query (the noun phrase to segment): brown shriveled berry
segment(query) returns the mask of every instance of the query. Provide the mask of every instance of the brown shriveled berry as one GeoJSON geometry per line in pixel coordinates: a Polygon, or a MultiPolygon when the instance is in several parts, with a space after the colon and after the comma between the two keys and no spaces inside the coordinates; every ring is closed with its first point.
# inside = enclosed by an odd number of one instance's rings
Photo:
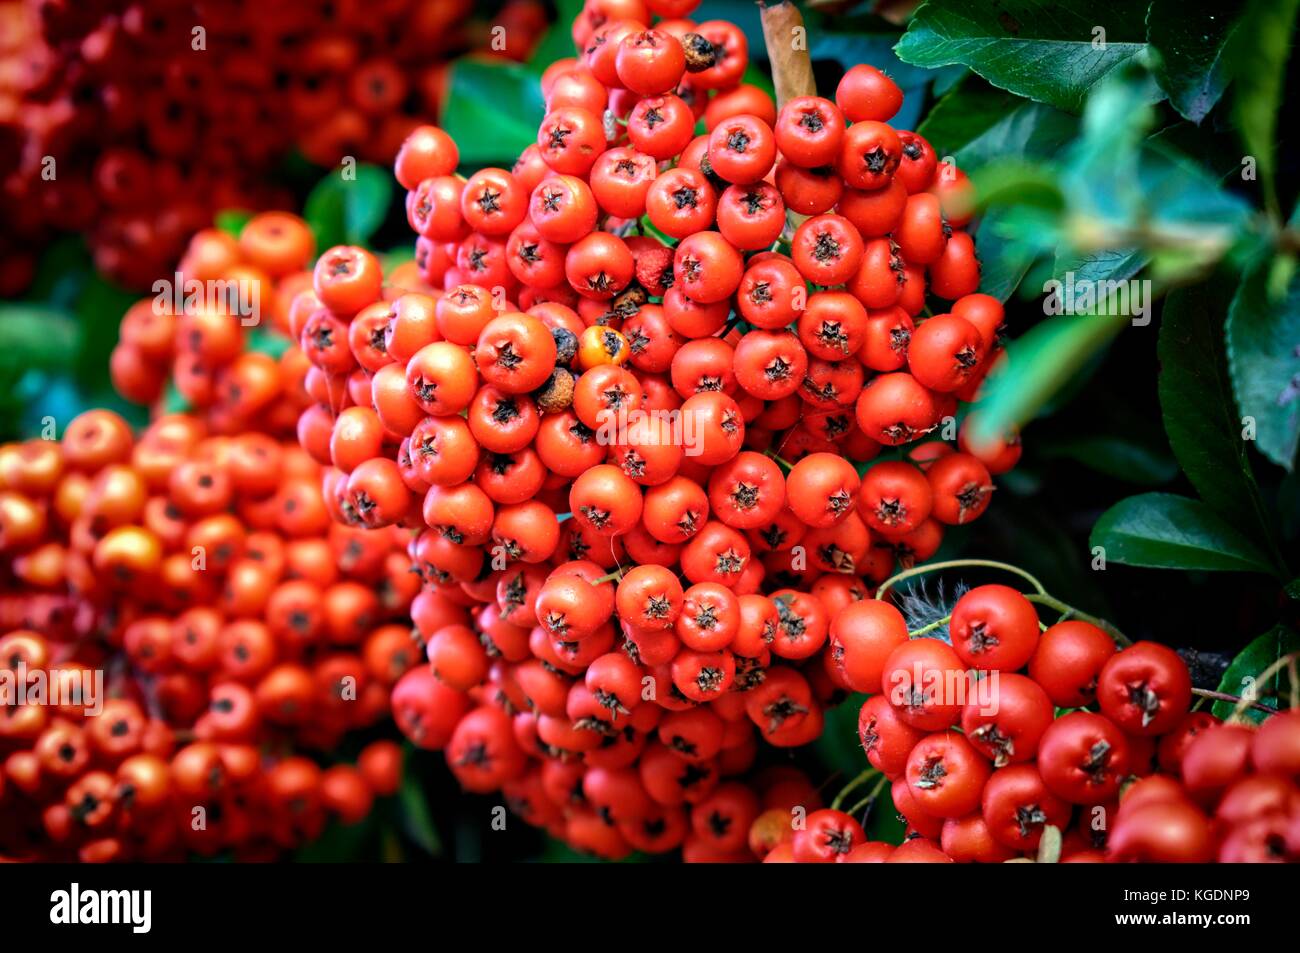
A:
{"type": "Polygon", "coordinates": [[[556,367],[547,382],[536,394],[536,402],[538,409],[544,412],[557,412],[568,408],[572,403],[574,388],[574,379],[572,374],[564,368],[556,367]]]}
{"type": "Polygon", "coordinates": [[[718,49],[714,44],[702,35],[692,32],[681,36],[681,42],[686,56],[686,71],[692,73],[699,73],[712,67],[717,63],[718,55],[718,49]]]}

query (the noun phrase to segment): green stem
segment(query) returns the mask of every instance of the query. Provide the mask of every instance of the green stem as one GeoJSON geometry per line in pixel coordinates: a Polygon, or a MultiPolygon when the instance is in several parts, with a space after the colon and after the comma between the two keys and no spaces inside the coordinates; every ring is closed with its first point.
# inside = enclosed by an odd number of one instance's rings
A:
{"type": "Polygon", "coordinates": [[[1029,601],[1048,606],[1062,614],[1061,622],[1068,618],[1073,618],[1093,624],[1105,631],[1119,644],[1126,647],[1132,645],[1132,641],[1117,628],[1113,624],[1084,612],[1045,593],[1038,593],[1025,596],[1029,601]]]}
{"type": "Polygon", "coordinates": [[[870,793],[846,812],[851,816],[855,816],[873,802],[879,795],[888,779],[882,775],[877,782],[870,793]]]}
{"type": "Polygon", "coordinates": [[[914,630],[908,632],[909,638],[916,638],[927,634],[949,623],[951,619],[951,613],[921,628],[914,630]]]}
{"type": "MultiPolygon", "coordinates": [[[[998,561],[977,559],[957,559],[919,566],[903,571],[888,579],[877,589],[876,598],[881,600],[892,587],[909,578],[935,571],[958,568],[990,568],[1014,574],[1026,580],[1036,591],[1025,595],[1029,601],[1050,607],[1061,613],[1063,618],[1070,617],[1091,623],[1106,631],[1119,645],[1128,646],[1133,644],[1119,629],[1110,623],[1082,611],[1050,595],[1040,581],[1030,573],[1014,565],[998,561]]],[[[933,624],[915,633],[922,634],[938,626],[933,624]]]]}
{"type": "Polygon", "coordinates": [[[954,568],[992,568],[1015,574],[1025,579],[1033,586],[1037,593],[1046,594],[1045,587],[1031,574],[1013,565],[997,561],[976,559],[957,559],[917,566],[899,573],[888,579],[877,588],[876,599],[881,599],[888,590],[900,582],[912,577],[935,571],[954,568]]]}
{"type": "Polygon", "coordinates": [[[776,452],[768,450],[764,453],[788,471],[793,468],[793,464],[779,456],[776,452]]]}
{"type": "Polygon", "coordinates": [[[855,777],[846,785],[841,789],[832,802],[831,809],[838,810],[843,802],[847,794],[867,781],[881,773],[876,768],[868,768],[855,777]]]}
{"type": "Polygon", "coordinates": [[[608,581],[621,580],[623,574],[623,570],[617,570],[604,576],[600,577],[592,582],[593,585],[598,585],[608,581]]]}

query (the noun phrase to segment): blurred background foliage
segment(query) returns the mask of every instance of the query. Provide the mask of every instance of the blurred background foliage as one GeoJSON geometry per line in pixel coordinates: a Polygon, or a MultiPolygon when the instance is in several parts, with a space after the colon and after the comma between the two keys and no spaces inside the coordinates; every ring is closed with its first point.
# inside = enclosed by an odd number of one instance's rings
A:
{"type": "MultiPolygon", "coordinates": [[[[1200,686],[1238,694],[1245,679],[1299,646],[1300,484],[1294,466],[1300,431],[1300,214],[1295,153],[1297,61],[1289,56],[1300,0],[960,0],[801,2],[819,90],[829,96],[844,68],[864,61],[887,71],[907,94],[896,127],[916,129],[979,185],[982,205],[976,236],[987,292],[1008,303],[1009,358],[989,382],[977,424],[987,434],[1022,428],[1026,452],[1019,467],[1004,478],[984,520],[948,534],[938,558],[966,555],[1012,561],[1038,576],[1053,594],[1091,613],[1117,621],[1133,639],[1153,638],[1183,648],[1200,686]],[[1069,273],[1075,283],[1141,280],[1147,315],[1092,313],[1061,313],[1044,285],[1069,273]]],[[[109,387],[106,359],[130,296],[95,275],[84,247],[72,238],[45,248],[37,280],[25,300],[0,304],[0,439],[37,434],[47,417],[61,425],[86,406],[108,406],[141,420],[109,387]]],[[[418,755],[401,794],[358,827],[334,830],[302,859],[577,859],[523,824],[484,837],[489,800],[460,794],[437,756],[418,755]]],[[[526,64],[465,56],[452,64],[441,123],[458,141],[465,170],[510,163],[533,138],[544,109],[537,81],[546,65],[573,52],[568,29],[579,0],[557,0],[552,25],[526,64]]],[[[410,257],[410,236],[388,170],[361,165],[350,181],[293,157],[282,168],[322,246],[362,241],[398,260],[410,257]]],[[[796,759],[833,788],[837,772],[857,771],[856,705],[850,700],[829,717],[822,741],[808,751],[765,754],[796,759]]],[[[757,6],[749,0],[704,0],[695,19],[728,18],[746,30],[753,64],[745,80],[770,91],[757,6]]],[[[247,215],[231,209],[217,223],[235,231],[247,215]]],[[[882,833],[897,821],[886,810],[870,821],[882,833]]]]}

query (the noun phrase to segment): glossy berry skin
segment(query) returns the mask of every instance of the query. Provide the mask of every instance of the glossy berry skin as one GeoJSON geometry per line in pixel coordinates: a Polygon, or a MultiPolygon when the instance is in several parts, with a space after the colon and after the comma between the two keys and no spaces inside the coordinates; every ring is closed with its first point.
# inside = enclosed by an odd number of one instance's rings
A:
{"type": "Polygon", "coordinates": [[[1029,663],[1029,674],[1048,694],[1054,705],[1065,708],[1086,706],[1096,702],[1100,672],[1117,650],[1114,640],[1100,628],[1088,622],[1069,620],[1051,626],[1041,634],[1037,647],[1029,663]]]}
{"type": "Polygon", "coordinates": [[[791,99],[782,107],[774,130],[778,149],[786,159],[802,168],[814,168],[832,164],[837,156],[844,133],[844,118],[838,107],[829,101],[815,96],[804,96],[791,99]]]}
{"type": "Polygon", "coordinates": [[[1011,672],[1022,668],[1033,654],[1038,642],[1038,616],[1032,604],[1016,590],[1002,585],[985,585],[971,590],[962,596],[954,607],[949,628],[954,650],[964,663],[975,668],[1011,672]]]}
{"type": "Polygon", "coordinates": [[[1187,666],[1173,649],[1155,642],[1139,642],[1121,651],[1109,659],[1099,674],[1097,696],[1102,712],[1129,734],[1151,736],[1164,734],[1173,728],[1187,713],[1191,700],[1191,681],[1187,666]]]}
{"type": "Polygon", "coordinates": [[[973,745],[999,769],[1006,764],[1031,760],[1037,755],[1039,741],[1054,717],[1052,704],[1041,687],[1031,679],[1021,675],[1000,673],[997,678],[980,682],[979,689],[986,689],[987,693],[968,702],[962,714],[961,723],[963,732],[973,745]]]}
{"type": "Polygon", "coordinates": [[[1072,712],[1054,720],[1040,740],[1038,759],[1039,770],[1048,789],[1056,796],[1072,803],[1101,803],[1114,796],[1129,768],[1130,745],[1118,727],[1102,716],[1086,712],[1072,712]]]}
{"type": "Polygon", "coordinates": [[[1071,806],[1048,790],[1035,765],[1019,764],[996,771],[985,786],[981,798],[981,812],[991,836],[1000,844],[1013,850],[1029,853],[1037,850],[1045,826],[1053,826],[1063,831],[1070,819],[1071,806]]]}
{"type": "Polygon", "coordinates": [[[919,807],[931,816],[949,818],[966,815],[978,807],[985,782],[992,772],[988,761],[961,735],[947,732],[928,736],[920,741],[909,754],[905,771],[908,788],[919,807]]]}
{"type": "Polygon", "coordinates": [[[887,602],[871,599],[849,604],[833,617],[829,631],[834,662],[848,686],[855,691],[877,694],[881,691],[881,676],[885,663],[894,649],[908,641],[907,625],[900,611],[887,602]]]}
{"type": "Polygon", "coordinates": [[[804,829],[795,833],[793,847],[795,861],[802,863],[822,863],[841,862],[852,849],[866,840],[864,832],[856,820],[840,811],[822,808],[807,815],[804,829]]]}

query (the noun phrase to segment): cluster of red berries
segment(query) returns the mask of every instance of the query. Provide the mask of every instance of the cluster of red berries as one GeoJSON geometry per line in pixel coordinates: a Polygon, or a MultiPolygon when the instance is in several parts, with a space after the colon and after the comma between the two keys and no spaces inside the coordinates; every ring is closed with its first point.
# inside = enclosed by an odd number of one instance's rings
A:
{"type": "Polygon", "coordinates": [[[810,95],[777,110],[764,92],[740,82],[747,63],[744,33],[727,21],[689,22],[690,0],[591,0],[573,28],[581,56],[552,65],[542,80],[548,111],[537,138],[511,170],[487,168],[461,180],[455,142],[437,127],[420,127],[405,142],[394,165],[414,231],[421,287],[385,288],[377,260],[360,247],[330,248],[317,261],[313,288],[292,300],[288,321],[312,368],[298,437],[314,459],[330,467],[331,509],[352,526],[413,528],[410,552],[425,585],[411,609],[430,663],[407,674],[392,693],[397,724],[420,747],[439,749],[466,790],[501,791],[521,816],[602,857],[681,848],[688,859],[755,859],[748,831],[764,809],[791,806],[741,780],[762,748],[805,745],[821,735],[824,710],[852,686],[833,625],[895,567],[932,556],[946,527],[974,520],[988,506],[992,474],[1015,465],[1018,443],[959,450],[939,439],[895,452],[860,475],[854,463],[933,434],[972,396],[999,352],[1000,303],[976,292],[980,270],[968,235],[969,184],[918,136],[886,125],[902,103],[897,85],[868,65],[846,73],[833,102],[810,95]],[[922,319],[927,291],[953,302],[951,312],[922,319]],[[787,230],[788,212],[811,217],[787,230]]]}
{"type": "MultiPolygon", "coordinates": [[[[331,517],[321,467],[298,446],[293,431],[303,404],[306,363],[249,352],[238,315],[200,309],[173,315],[150,300],[132,310],[123,326],[124,347],[175,365],[178,390],[196,405],[192,412],[161,415],[136,439],[123,419],[106,410],[90,410],[69,423],[61,441],[37,440],[0,447],[0,673],[0,855],[92,860],[160,859],[232,849],[241,857],[265,857],[315,838],[331,815],[351,824],[368,814],[375,795],[391,794],[400,778],[401,752],[392,742],[375,742],[354,765],[324,767],[300,751],[333,752],[346,733],[377,724],[388,716],[391,689],[420,656],[410,634],[410,609],[419,589],[400,529],[374,533],[347,527],[331,517]],[[80,687],[80,693],[51,694],[56,685],[80,687]]],[[[264,250],[270,222],[298,246],[306,227],[290,217],[267,217],[246,228],[239,247],[264,250]]],[[[211,234],[196,237],[190,253],[229,249],[211,234]]]]}
{"type": "Polygon", "coordinates": [[[303,219],[285,212],[264,212],[249,219],[237,238],[213,227],[199,230],[186,246],[174,274],[158,285],[159,294],[138,300],[121,319],[118,342],[110,356],[110,371],[116,391],[135,403],[153,405],[168,386],[217,433],[236,434],[252,429],[292,433],[298,414],[306,402],[301,380],[309,367],[298,353],[278,359],[248,346],[255,329],[265,329],[282,341],[287,330],[287,309],[295,293],[311,284],[310,264],[315,250],[313,235],[303,219]]]}
{"type": "Polygon", "coordinates": [[[910,638],[903,615],[887,601],[857,602],[831,624],[854,688],[871,693],[859,712],[859,735],[872,769],[891,784],[892,805],[909,826],[902,846],[868,841],[858,820],[845,810],[814,811],[797,827],[768,818],[755,837],[766,838],[766,860],[776,862],[998,862],[1039,854],[1045,831],[1053,827],[1060,836],[1052,859],[1067,862],[1300,862],[1300,711],[1275,714],[1259,729],[1190,709],[1193,695],[1188,667],[1173,649],[1149,641],[1118,650],[1112,635],[1087,621],[1061,621],[1041,631],[1034,603],[1012,588],[987,584],[960,597],[947,624],[951,644],[938,638],[910,638]]]}
{"type": "Polygon", "coordinates": [[[0,247],[0,291],[17,293],[31,277],[33,244],[54,231],[86,232],[99,270],[132,287],[143,287],[173,266],[186,240],[223,208],[288,208],[287,197],[268,184],[282,158],[295,148],[312,163],[330,167],[346,156],[388,164],[419,116],[436,115],[445,92],[447,55],[472,43],[494,54],[524,59],[547,22],[544,8],[535,0],[514,0],[500,15],[506,43],[490,46],[488,34],[470,36],[471,0],[388,0],[378,3],[290,0],[254,10],[244,0],[135,0],[126,4],[101,0],[28,0],[0,7],[1,34],[18,40],[0,64],[0,214],[7,223],[0,247]]]}

